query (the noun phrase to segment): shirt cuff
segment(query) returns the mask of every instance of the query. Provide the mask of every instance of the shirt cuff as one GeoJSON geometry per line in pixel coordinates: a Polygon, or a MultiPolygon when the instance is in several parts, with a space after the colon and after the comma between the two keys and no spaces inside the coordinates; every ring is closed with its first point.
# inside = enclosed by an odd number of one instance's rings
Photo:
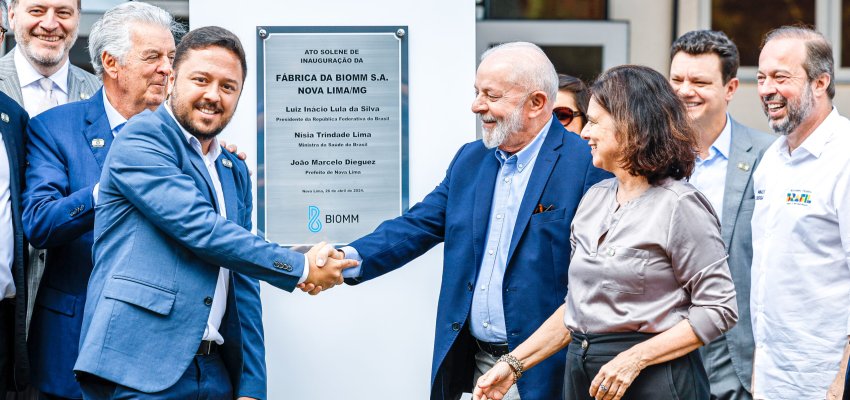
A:
{"type": "Polygon", "coordinates": [[[340,250],[344,252],[345,256],[344,258],[354,260],[360,263],[355,267],[344,269],[342,272],[344,278],[359,278],[361,275],[362,261],[361,257],[356,249],[350,246],[343,246],[340,250]]]}
{"type": "Polygon", "coordinates": [[[706,345],[724,333],[714,322],[708,312],[703,307],[691,307],[689,311],[688,320],[696,336],[706,345]]]}
{"type": "Polygon", "coordinates": [[[98,198],[99,186],[99,182],[94,185],[92,193],[94,202],[95,206],[96,205],[98,198]]]}
{"type": "Polygon", "coordinates": [[[299,279],[298,284],[304,283],[308,278],[309,274],[310,266],[309,259],[305,253],[304,256],[304,265],[301,278],[299,279]]]}

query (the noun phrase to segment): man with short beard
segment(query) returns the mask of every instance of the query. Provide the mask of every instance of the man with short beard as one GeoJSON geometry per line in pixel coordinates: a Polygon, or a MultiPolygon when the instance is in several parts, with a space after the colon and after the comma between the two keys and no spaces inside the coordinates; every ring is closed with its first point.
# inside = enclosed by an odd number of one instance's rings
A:
{"type": "Polygon", "coordinates": [[[820,32],[800,27],[782,27],[767,34],[760,55],[758,69],[758,91],[771,128],[781,136],[766,151],[754,175],[755,205],[752,223],[754,253],[752,266],[751,317],[756,348],[754,357],[753,394],[754,399],[841,399],[850,348],[850,308],[846,306],[850,293],[850,145],[850,120],[838,114],[832,103],[835,92],[833,52],[830,45],[820,32]]]}
{"type": "Polygon", "coordinates": [[[25,108],[31,117],[54,106],[88,98],[101,86],[99,80],[91,74],[70,64],[68,55],[77,38],[80,16],[80,0],[10,0],[8,12],[8,19],[15,36],[17,46],[0,59],[0,90],[14,99],[25,108]]]}
{"type": "Polygon", "coordinates": [[[315,264],[324,242],[302,255],[251,234],[252,186],[246,164],[220,147],[216,138],[234,114],[247,72],[245,54],[239,39],[231,32],[219,27],[202,27],[187,34],[177,47],[171,77],[171,99],[153,111],[146,111],[129,120],[114,141],[104,161],[94,225],[93,269],[89,281],[75,370],[85,399],[266,399],[266,372],[258,279],[291,292],[299,282],[326,289],[342,282],[341,269],[357,262],[329,258],[321,270],[315,264]]]}
{"type": "MultiPolygon", "coordinates": [[[[509,43],[495,47],[482,55],[475,82],[476,96],[470,108],[481,120],[484,139],[464,145],[457,153],[440,185],[402,216],[382,223],[374,232],[341,249],[347,257],[363,261],[362,268],[345,271],[352,284],[372,279],[403,266],[444,241],[444,265],[437,317],[431,379],[431,399],[456,399],[464,392],[471,392],[477,378],[492,367],[498,359],[530,336],[564,301],[571,250],[569,235],[573,215],[585,190],[611,175],[592,166],[589,146],[577,135],[567,132],[552,114],[559,79],[551,63],[539,47],[529,43],[509,43]]],[[[541,363],[513,386],[504,399],[561,399],[566,353],[541,363]]]]}

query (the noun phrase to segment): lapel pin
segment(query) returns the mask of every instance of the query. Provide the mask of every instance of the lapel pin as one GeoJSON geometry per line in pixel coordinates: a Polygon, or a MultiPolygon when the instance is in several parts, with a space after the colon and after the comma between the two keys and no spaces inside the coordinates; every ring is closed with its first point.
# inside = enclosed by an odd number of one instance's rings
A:
{"type": "Polygon", "coordinates": [[[86,93],[82,93],[81,92],[80,97],[82,100],[86,100],[90,98],[90,96],[86,93]]]}
{"type": "Polygon", "coordinates": [[[746,163],[742,162],[741,162],[737,164],[737,166],[738,168],[744,171],[749,171],[750,167],[750,165],[746,163]]]}
{"type": "Polygon", "coordinates": [[[91,142],[92,147],[96,148],[100,148],[105,146],[105,140],[100,138],[95,138],[97,139],[93,139],[91,142]]]}
{"type": "Polygon", "coordinates": [[[232,168],[233,164],[229,159],[223,159],[222,161],[222,165],[227,168],[232,168]]]}
{"type": "Polygon", "coordinates": [[[10,117],[5,113],[0,113],[0,121],[1,119],[4,123],[8,123],[10,119],[10,117]]]}

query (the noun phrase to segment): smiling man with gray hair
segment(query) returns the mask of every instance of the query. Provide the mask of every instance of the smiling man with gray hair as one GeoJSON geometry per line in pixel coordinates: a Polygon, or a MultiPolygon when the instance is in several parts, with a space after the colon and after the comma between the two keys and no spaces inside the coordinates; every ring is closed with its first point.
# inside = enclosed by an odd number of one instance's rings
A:
{"type": "Polygon", "coordinates": [[[34,117],[29,124],[28,162],[23,217],[24,229],[33,246],[49,250],[44,274],[39,287],[28,340],[30,353],[33,385],[47,398],[82,398],[81,392],[72,370],[78,351],[79,338],[88,280],[92,269],[92,248],[95,204],[102,165],[115,137],[128,119],[148,108],[153,110],[163,102],[167,93],[167,81],[175,52],[174,35],[184,31],[168,12],[146,3],[126,2],[109,10],[93,25],[89,40],[91,60],[104,86],[89,99],[56,107],[34,117]]]}
{"type": "MultiPolygon", "coordinates": [[[[474,381],[497,361],[525,339],[562,304],[567,290],[567,273],[570,257],[569,225],[584,191],[609,175],[591,165],[590,148],[584,140],[568,132],[553,116],[553,105],[559,82],[554,67],[540,48],[531,43],[519,42],[502,44],[484,53],[477,71],[471,111],[480,117],[484,139],[466,144],[457,153],[440,185],[402,216],[382,223],[374,232],[341,249],[347,257],[362,260],[362,268],[345,271],[351,284],[372,279],[403,266],[444,241],[444,266],[437,318],[431,380],[431,399],[454,399],[473,389],[474,381]]],[[[513,387],[505,399],[560,399],[564,380],[564,353],[540,364],[513,387]]]]}

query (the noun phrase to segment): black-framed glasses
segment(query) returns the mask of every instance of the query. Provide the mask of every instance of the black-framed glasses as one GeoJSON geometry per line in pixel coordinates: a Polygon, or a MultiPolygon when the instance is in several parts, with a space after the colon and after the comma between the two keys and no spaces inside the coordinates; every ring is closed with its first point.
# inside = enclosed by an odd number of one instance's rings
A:
{"type": "Polygon", "coordinates": [[[1,26],[0,27],[0,35],[5,35],[7,33],[7,29],[1,26]]]}
{"type": "Polygon", "coordinates": [[[554,116],[565,126],[570,124],[574,118],[579,117],[583,117],[583,113],[579,111],[573,110],[567,107],[557,107],[553,109],[554,116]]]}

